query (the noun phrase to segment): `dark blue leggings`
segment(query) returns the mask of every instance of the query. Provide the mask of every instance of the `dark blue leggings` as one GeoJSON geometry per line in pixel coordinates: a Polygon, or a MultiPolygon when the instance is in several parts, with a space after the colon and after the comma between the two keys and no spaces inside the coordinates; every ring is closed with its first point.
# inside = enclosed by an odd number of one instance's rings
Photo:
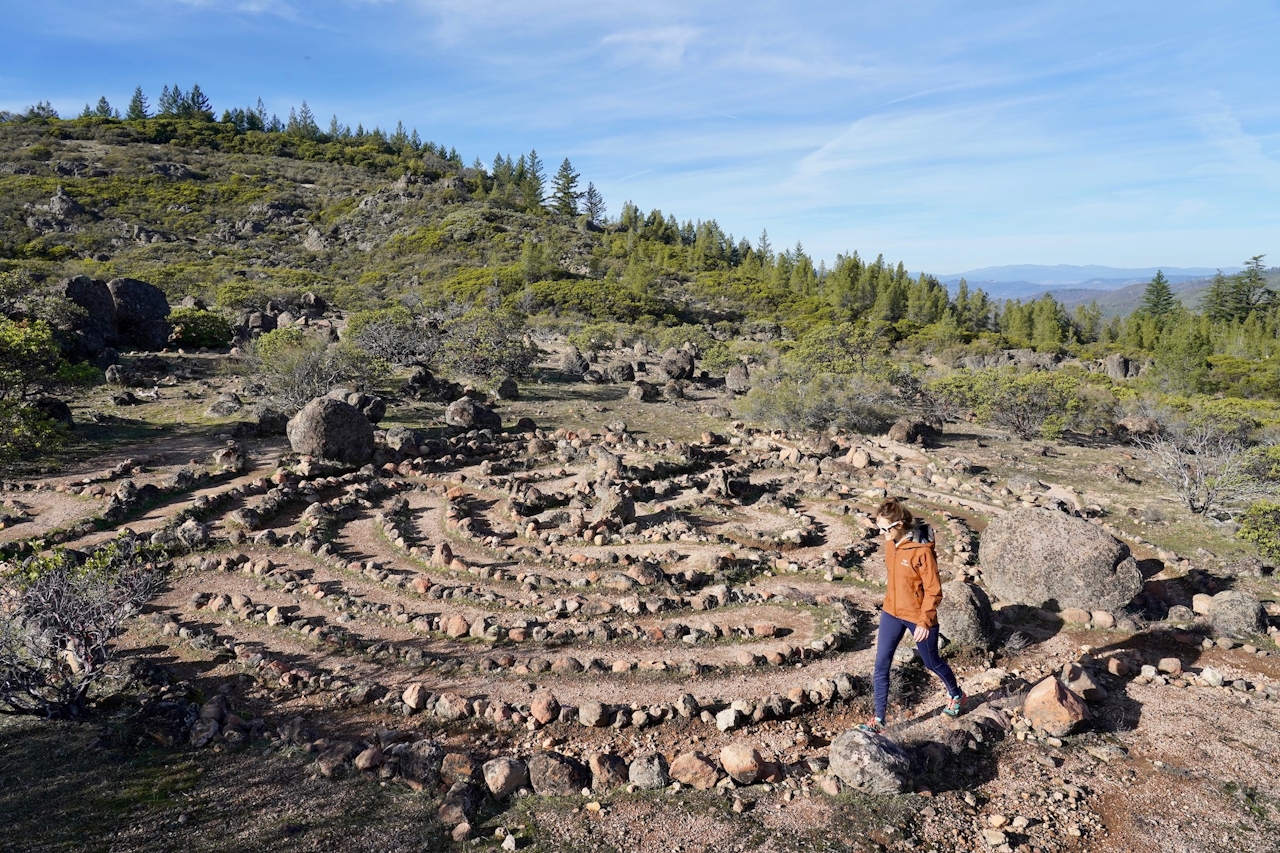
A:
{"type": "MultiPolygon", "coordinates": [[[[875,716],[880,719],[885,719],[893,655],[905,632],[915,631],[915,624],[900,619],[881,610],[877,641],[877,649],[873,680],[875,716]]],[[[933,625],[925,642],[916,644],[917,650],[925,666],[941,679],[950,698],[961,694],[952,670],[939,654],[938,645],[938,625],[933,625]]]]}

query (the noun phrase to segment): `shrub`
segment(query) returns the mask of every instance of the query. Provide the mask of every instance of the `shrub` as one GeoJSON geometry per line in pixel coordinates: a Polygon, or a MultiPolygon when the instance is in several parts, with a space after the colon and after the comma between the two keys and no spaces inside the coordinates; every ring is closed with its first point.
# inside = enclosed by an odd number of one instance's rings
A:
{"type": "Polygon", "coordinates": [[[121,627],[156,591],[161,575],[159,556],[135,537],[125,536],[106,545],[81,562],[71,552],[55,551],[51,556],[35,558],[0,575],[0,708],[9,713],[37,715],[52,718],[72,718],[84,715],[88,690],[106,674],[106,667],[115,654],[111,644],[121,627]]]}
{"type": "Polygon", "coordinates": [[[169,320],[173,328],[170,340],[179,346],[193,348],[221,348],[227,346],[232,340],[234,333],[232,326],[221,313],[195,308],[181,308],[171,312],[169,320]]]}
{"type": "Polygon", "coordinates": [[[295,327],[274,330],[260,337],[247,348],[247,365],[255,380],[262,388],[263,394],[289,415],[298,411],[314,398],[323,396],[336,388],[349,384],[365,385],[373,381],[381,374],[382,366],[348,347],[332,345],[295,327]]]}
{"type": "Polygon", "coordinates": [[[57,450],[66,440],[66,428],[50,420],[40,411],[14,400],[2,400],[0,404],[0,470],[6,470],[16,462],[29,461],[36,457],[57,450]]]}
{"type": "Polygon", "coordinates": [[[437,326],[428,322],[423,318],[416,318],[406,309],[398,307],[356,313],[349,319],[344,336],[347,341],[375,358],[395,366],[428,365],[433,361],[440,347],[441,334],[437,326]]]}
{"type": "Polygon", "coordinates": [[[895,417],[892,389],[887,383],[864,377],[851,377],[782,368],[759,376],[744,400],[744,409],[748,416],[786,430],[822,431],[834,427],[865,433],[879,433],[885,430],[895,417]]]}
{"type": "Polygon", "coordinates": [[[451,321],[445,326],[444,361],[448,367],[460,374],[486,380],[509,376],[517,377],[526,376],[541,353],[523,334],[523,318],[516,314],[502,314],[484,310],[476,310],[451,321]]]}
{"type": "Polygon", "coordinates": [[[1188,509],[1194,514],[1210,514],[1248,499],[1261,497],[1275,491],[1277,462],[1273,453],[1248,446],[1238,433],[1223,430],[1211,424],[1200,423],[1168,427],[1161,435],[1137,439],[1147,465],[1155,475],[1169,486],[1188,509]]]}
{"type": "Polygon", "coordinates": [[[1272,560],[1280,559],[1280,503],[1264,499],[1255,503],[1239,517],[1240,526],[1237,535],[1239,539],[1254,544],[1262,557],[1272,560]]]}
{"type": "Polygon", "coordinates": [[[1049,372],[1038,371],[1020,372],[1014,369],[993,368],[978,370],[961,370],[927,383],[926,390],[948,409],[962,408],[973,412],[980,422],[1010,430],[1021,438],[1029,440],[1038,436],[1049,439],[1055,438],[1072,423],[1081,410],[1080,377],[1067,371],[1049,372]]]}

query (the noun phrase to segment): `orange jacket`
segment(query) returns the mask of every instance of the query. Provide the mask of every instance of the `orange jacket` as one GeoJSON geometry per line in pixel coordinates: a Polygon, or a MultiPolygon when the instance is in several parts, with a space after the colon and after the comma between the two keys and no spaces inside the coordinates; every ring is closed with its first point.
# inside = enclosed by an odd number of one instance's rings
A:
{"type": "Polygon", "coordinates": [[[902,620],[928,628],[937,624],[937,607],[943,597],[933,542],[915,542],[909,538],[898,544],[889,541],[885,542],[885,560],[887,571],[887,591],[883,606],[884,611],[902,620]]]}

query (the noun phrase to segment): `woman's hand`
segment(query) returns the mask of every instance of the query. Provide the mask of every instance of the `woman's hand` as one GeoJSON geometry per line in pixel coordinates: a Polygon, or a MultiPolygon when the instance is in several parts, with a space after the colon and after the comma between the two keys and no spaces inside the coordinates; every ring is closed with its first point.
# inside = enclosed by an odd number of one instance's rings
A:
{"type": "Polygon", "coordinates": [[[922,643],[926,641],[930,633],[930,629],[923,626],[917,625],[914,629],[913,634],[913,638],[916,643],[922,643]]]}

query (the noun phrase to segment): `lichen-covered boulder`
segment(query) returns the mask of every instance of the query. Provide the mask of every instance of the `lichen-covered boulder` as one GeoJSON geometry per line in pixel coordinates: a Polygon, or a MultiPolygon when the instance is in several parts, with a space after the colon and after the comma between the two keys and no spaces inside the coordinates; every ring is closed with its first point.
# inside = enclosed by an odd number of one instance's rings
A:
{"type": "Polygon", "coordinates": [[[982,589],[961,579],[957,579],[942,586],[943,596],[937,611],[940,633],[950,642],[959,646],[978,649],[986,649],[992,646],[996,633],[989,598],[982,589]]]}
{"type": "Polygon", "coordinates": [[[374,450],[374,429],[366,417],[357,409],[346,402],[329,398],[314,399],[288,422],[286,432],[292,448],[295,452],[354,465],[364,465],[372,459],[374,450]]]}
{"type": "Polygon", "coordinates": [[[1097,526],[1059,511],[1036,508],[1022,508],[996,518],[981,535],[980,554],[984,581],[992,593],[1004,601],[1039,607],[1049,605],[1113,612],[1127,606],[1142,589],[1143,577],[1127,546],[1097,526]]]}
{"type": "Polygon", "coordinates": [[[896,743],[885,736],[860,729],[852,729],[839,736],[830,744],[829,765],[831,772],[851,787],[871,794],[888,795],[901,793],[911,782],[911,763],[905,751],[896,743]]]}
{"type": "Polygon", "coordinates": [[[450,404],[446,409],[445,420],[448,425],[469,429],[501,429],[501,417],[483,404],[472,398],[464,396],[450,404]]]}

